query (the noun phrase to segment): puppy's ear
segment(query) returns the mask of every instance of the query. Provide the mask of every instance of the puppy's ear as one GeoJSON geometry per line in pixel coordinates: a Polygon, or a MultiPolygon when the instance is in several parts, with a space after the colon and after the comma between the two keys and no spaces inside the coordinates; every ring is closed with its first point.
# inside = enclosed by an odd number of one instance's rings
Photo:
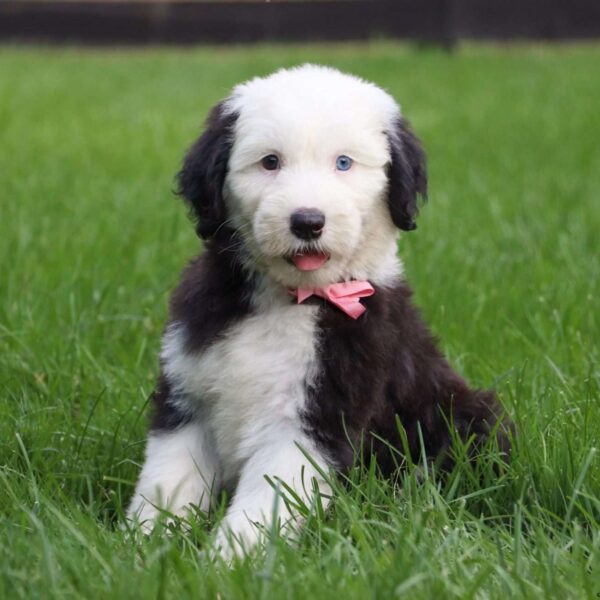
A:
{"type": "Polygon", "coordinates": [[[185,199],[196,222],[196,230],[199,236],[205,239],[212,237],[227,219],[223,196],[223,186],[228,166],[229,157],[233,141],[233,127],[238,115],[224,111],[224,105],[222,101],[213,108],[206,122],[204,132],[188,151],[181,170],[177,176],[178,194],[185,199]]]}
{"type": "Polygon", "coordinates": [[[418,213],[418,197],[427,198],[427,179],[426,156],[420,142],[405,119],[399,118],[388,135],[390,146],[391,159],[388,168],[388,204],[392,219],[395,225],[402,230],[409,231],[416,228],[415,219],[418,213]]]}

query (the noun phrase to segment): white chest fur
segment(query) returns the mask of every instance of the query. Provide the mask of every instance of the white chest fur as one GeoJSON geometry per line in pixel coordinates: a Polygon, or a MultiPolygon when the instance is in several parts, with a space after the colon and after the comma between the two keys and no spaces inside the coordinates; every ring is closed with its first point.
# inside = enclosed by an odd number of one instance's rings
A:
{"type": "Polygon", "coordinates": [[[254,312],[229,328],[212,344],[198,353],[185,353],[184,346],[186,332],[182,324],[174,323],[165,335],[162,354],[165,374],[180,394],[178,408],[199,414],[215,448],[219,460],[222,483],[236,480],[241,466],[255,451],[258,444],[282,435],[282,431],[298,431],[300,427],[300,413],[304,404],[306,386],[315,376],[316,335],[315,326],[317,307],[309,305],[296,305],[290,302],[290,296],[283,290],[264,289],[254,300],[254,312]]]}

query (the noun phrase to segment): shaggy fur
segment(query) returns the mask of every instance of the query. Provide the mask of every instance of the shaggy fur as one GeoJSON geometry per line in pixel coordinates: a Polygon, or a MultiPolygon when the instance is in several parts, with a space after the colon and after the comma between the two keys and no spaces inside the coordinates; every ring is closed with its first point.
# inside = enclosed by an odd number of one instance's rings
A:
{"type": "MultiPolygon", "coordinates": [[[[329,467],[342,472],[352,466],[358,448],[375,456],[384,475],[395,473],[402,448],[397,419],[405,430],[412,459],[419,460],[422,436],[427,457],[449,466],[452,427],[464,438],[475,435],[475,448],[493,431],[502,412],[492,392],[473,390],[450,368],[413,304],[396,255],[397,230],[415,230],[419,196],[427,195],[426,154],[393,99],[378,87],[334,70],[307,65],[243,84],[212,110],[202,137],[190,148],[179,176],[180,195],[188,202],[206,248],[188,267],[171,301],[171,315],[161,354],[162,370],[154,397],[155,413],[141,476],[128,515],[151,529],[163,508],[181,516],[192,503],[207,509],[212,493],[223,487],[233,491],[233,499],[218,533],[218,544],[225,554],[249,548],[260,538],[260,526],[297,523],[297,517],[266,478],[283,482],[310,505],[316,494],[329,492],[321,472],[329,467]],[[351,280],[369,280],[376,292],[361,301],[367,311],[356,321],[320,297],[297,304],[289,289],[320,286],[351,280]],[[301,209],[324,214],[326,226],[311,240],[301,239],[290,229],[291,214],[301,209]],[[321,253],[329,260],[310,272],[298,268],[292,257],[305,252],[321,253]],[[265,167],[264,156],[277,157],[277,169],[265,167]],[[341,156],[351,159],[351,169],[336,167],[341,156]]],[[[500,448],[509,451],[503,427],[497,432],[500,448]]]]}

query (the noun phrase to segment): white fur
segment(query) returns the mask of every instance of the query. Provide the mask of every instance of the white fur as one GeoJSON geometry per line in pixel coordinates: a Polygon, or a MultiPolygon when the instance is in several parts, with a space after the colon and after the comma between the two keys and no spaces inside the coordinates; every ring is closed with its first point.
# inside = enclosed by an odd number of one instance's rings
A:
{"type": "Polygon", "coordinates": [[[226,104],[227,109],[238,114],[225,189],[226,199],[234,225],[243,232],[254,263],[271,275],[280,284],[291,287],[312,287],[352,279],[378,278],[382,261],[397,274],[399,267],[395,260],[397,232],[390,218],[385,199],[387,185],[386,166],[390,159],[389,141],[386,135],[400,115],[399,107],[390,95],[372,84],[328,68],[306,65],[299,68],[280,71],[266,78],[258,78],[237,87],[226,104]],[[331,255],[330,260],[317,271],[301,272],[284,259],[304,246],[290,231],[290,214],[300,208],[317,208],[325,214],[326,225],[317,246],[331,255]],[[261,158],[274,153],[281,159],[281,169],[267,172],[261,165],[261,158]],[[343,154],[354,160],[351,170],[343,172],[335,169],[336,158],[343,154]]]}
{"type": "Polygon", "coordinates": [[[198,422],[193,422],[177,430],[150,434],[147,442],[145,462],[128,513],[130,518],[139,521],[146,531],[150,531],[163,510],[184,517],[190,504],[199,505],[202,510],[208,510],[212,488],[217,484],[217,461],[211,444],[202,425],[198,422]]]}
{"type": "Polygon", "coordinates": [[[258,274],[260,283],[253,296],[253,312],[223,333],[218,340],[200,352],[188,353],[185,348],[185,326],[174,322],[165,335],[161,357],[166,377],[177,392],[172,400],[192,418],[190,424],[173,432],[150,435],[145,464],[129,514],[152,524],[159,514],[155,504],[180,515],[191,502],[207,507],[211,481],[236,490],[217,537],[225,553],[252,545],[260,536],[260,525],[270,527],[276,517],[285,523],[295,517],[264,477],[280,478],[308,503],[313,502],[311,478],[316,480],[322,493],[329,491],[319,472],[328,462],[302,430],[301,415],[305,407],[305,389],[317,375],[315,360],[318,342],[315,329],[317,306],[292,304],[286,288],[320,286],[355,278],[384,286],[400,275],[402,267],[396,256],[397,231],[393,224],[385,201],[390,150],[386,134],[400,114],[399,107],[386,92],[357,78],[330,69],[309,65],[240,84],[226,103],[226,109],[238,113],[224,193],[232,223],[243,235],[250,257],[245,266],[258,274]],[[290,214],[300,208],[319,208],[326,216],[326,226],[317,247],[331,255],[329,261],[316,271],[300,272],[284,258],[304,246],[289,230],[290,214]],[[273,152],[282,160],[278,171],[265,171],[260,160],[273,152]],[[354,160],[352,168],[344,173],[335,169],[336,158],[343,153],[354,160]],[[303,454],[308,451],[317,468],[303,454]]]}
{"type": "MultiPolygon", "coordinates": [[[[146,461],[129,514],[151,525],[160,512],[151,505],[156,503],[176,514],[183,514],[188,503],[198,503],[202,494],[207,500],[210,486],[202,486],[203,479],[197,471],[206,471],[208,481],[218,479],[220,484],[237,489],[219,533],[219,542],[226,551],[252,545],[258,538],[260,530],[254,522],[271,527],[277,494],[264,477],[278,478],[290,486],[309,504],[313,501],[311,479],[316,477],[324,493],[329,489],[304,453],[305,451],[323,469],[327,470],[327,463],[301,429],[300,412],[304,403],[304,387],[315,374],[315,321],[317,306],[291,304],[286,291],[265,281],[254,300],[255,313],[232,327],[222,339],[199,353],[189,354],[184,351],[185,330],[176,323],[165,335],[162,356],[164,373],[187,401],[185,408],[195,407],[199,412],[192,423],[171,433],[152,435],[149,440],[146,461]],[[214,460],[204,460],[188,447],[194,435],[211,443],[214,460]]],[[[281,501],[277,513],[284,522],[293,517],[281,501]]]]}
{"type": "Polygon", "coordinates": [[[221,339],[199,354],[187,354],[184,349],[185,332],[175,324],[166,334],[162,356],[165,374],[174,386],[202,407],[202,418],[214,437],[223,483],[228,486],[237,478],[241,465],[255,452],[265,439],[277,436],[282,424],[295,423],[304,401],[304,387],[315,374],[315,319],[317,307],[308,305],[297,306],[291,303],[289,294],[282,287],[269,285],[266,289],[260,289],[255,300],[255,313],[236,324],[221,339]]]}

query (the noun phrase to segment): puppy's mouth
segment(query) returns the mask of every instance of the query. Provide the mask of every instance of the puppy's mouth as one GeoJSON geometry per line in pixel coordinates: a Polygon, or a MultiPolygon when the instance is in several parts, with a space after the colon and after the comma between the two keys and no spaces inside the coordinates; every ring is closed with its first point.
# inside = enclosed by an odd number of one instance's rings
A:
{"type": "Polygon", "coordinates": [[[318,269],[324,265],[330,258],[330,255],[324,252],[313,250],[304,250],[304,251],[291,254],[285,257],[286,261],[296,267],[300,271],[313,271],[318,269]]]}

